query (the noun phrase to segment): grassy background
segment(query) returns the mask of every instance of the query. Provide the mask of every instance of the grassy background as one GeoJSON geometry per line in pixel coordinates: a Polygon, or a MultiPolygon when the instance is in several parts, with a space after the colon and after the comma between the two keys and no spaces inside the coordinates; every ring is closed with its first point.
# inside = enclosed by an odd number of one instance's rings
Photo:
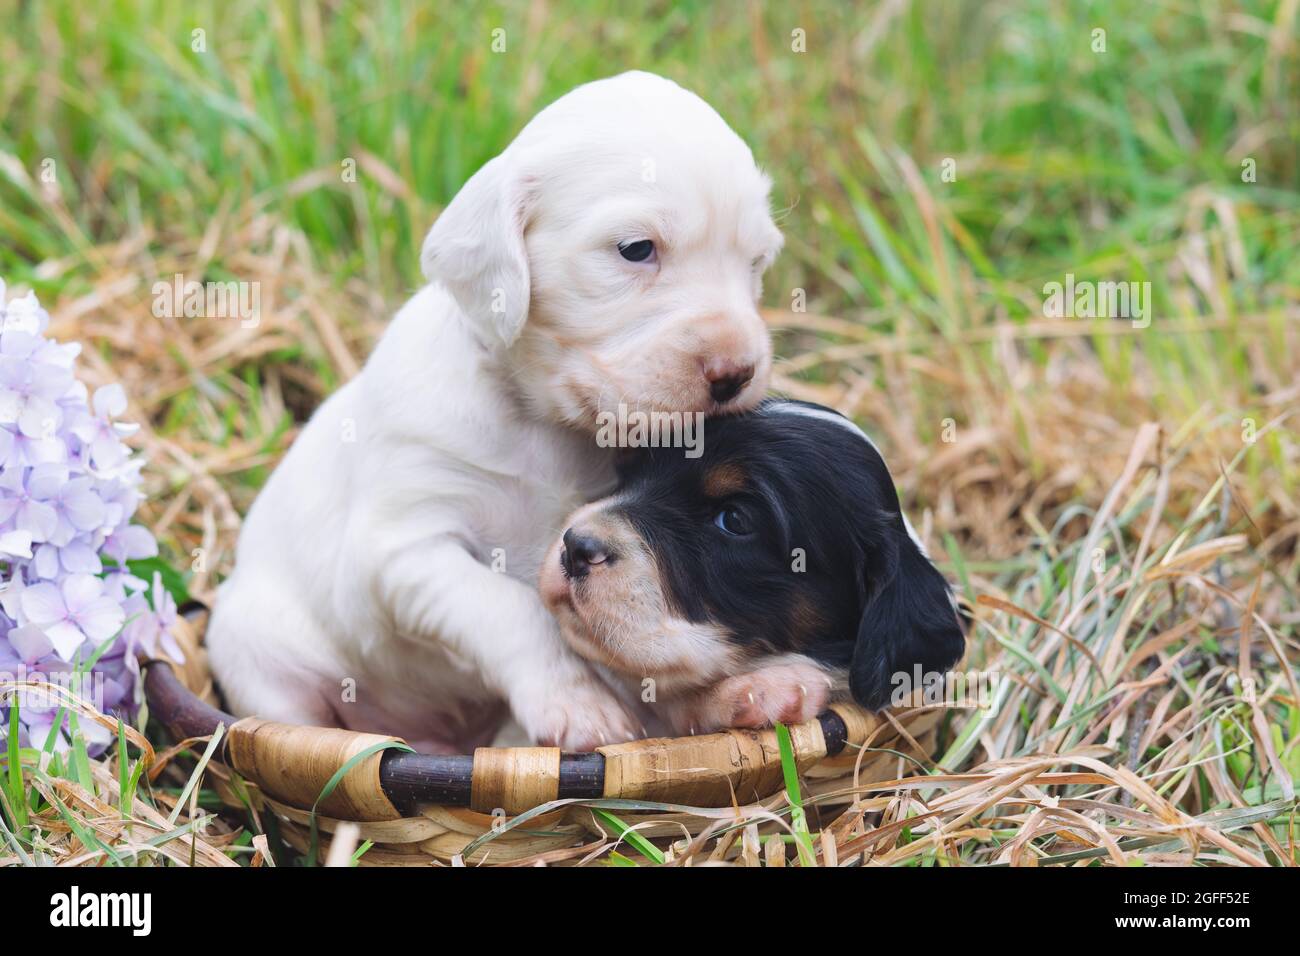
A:
{"type": "MultiPolygon", "coordinates": [[[[1279,727],[1276,759],[1294,759],[1300,448],[1292,415],[1300,402],[1300,4],[1252,2],[1015,3],[1001,2],[611,3],[389,4],[349,3],[0,3],[0,276],[35,290],[54,315],[56,334],[89,341],[88,377],[125,382],[151,461],[147,516],[178,563],[199,555],[190,587],[206,596],[228,563],[241,512],[314,405],[356,370],[387,318],[419,281],[418,244],[440,208],[540,107],[578,83],[635,67],[664,73],[705,96],[747,141],[770,174],[788,247],[767,280],[766,311],[778,341],[778,388],[843,409],[878,438],[918,526],[965,593],[1016,601],[1107,655],[1195,617],[1192,634],[1138,659],[1163,668],[1185,642],[1207,675],[1227,660],[1257,667],[1273,693],[1264,725],[1279,727]],[[1197,570],[1229,596],[1210,603],[1171,593],[1167,604],[1086,608],[1093,548],[1119,579],[1206,543],[1215,562],[1197,570]],[[174,275],[261,282],[264,321],[252,330],[231,319],[154,319],[150,286],[174,275]],[[1151,282],[1153,324],[1046,317],[1042,286],[1065,278],[1151,282]],[[1272,643],[1239,655],[1241,610],[1260,581],[1254,613],[1272,643]],[[1137,476],[1115,487],[1138,441],[1137,476]],[[1159,423],[1158,439],[1140,445],[1142,423],[1159,423]],[[806,53],[792,51],[793,30],[804,30],[806,53]]],[[[977,657],[1025,674],[1019,719],[980,740],[953,727],[952,766],[1093,742],[1099,720],[1119,762],[1140,766],[1112,710],[1128,675],[1118,659],[1074,688],[1076,658],[1051,644],[1049,629],[981,606],[977,657]],[[1043,712],[1041,672],[1061,691],[1043,712]]],[[[1169,728],[1129,741],[1169,774],[1189,742],[1252,757],[1227,788],[1257,805],[1278,773],[1255,731],[1234,743],[1198,724],[1183,737],[1169,728]]],[[[1171,708],[1244,706],[1231,686],[1193,692],[1181,671],[1165,669],[1171,708]]],[[[1185,768],[1174,778],[1189,813],[1236,802],[1185,768]]]]}

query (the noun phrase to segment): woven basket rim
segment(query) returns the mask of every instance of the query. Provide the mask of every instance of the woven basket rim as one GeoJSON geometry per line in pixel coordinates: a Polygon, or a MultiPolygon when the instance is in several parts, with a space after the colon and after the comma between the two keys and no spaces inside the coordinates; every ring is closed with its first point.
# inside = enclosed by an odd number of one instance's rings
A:
{"type": "MultiPolygon", "coordinates": [[[[595,753],[571,753],[548,747],[479,747],[472,755],[417,754],[399,738],[339,729],[284,724],[253,717],[237,718],[218,707],[201,640],[208,609],[195,601],[184,608],[175,635],[187,654],[183,667],[160,657],[145,662],[145,691],[151,710],[177,739],[203,738],[225,728],[214,759],[255,784],[269,798],[297,811],[322,812],[335,819],[373,822],[408,818],[428,805],[514,815],[563,799],[635,799],[687,806],[714,807],[750,803],[767,798],[785,786],[777,731],[733,729],[703,736],[652,738],[598,748],[595,753]]],[[[812,720],[788,728],[790,746],[800,773],[853,747],[861,765],[863,748],[910,744],[930,756],[915,740],[935,725],[940,707],[917,707],[873,714],[853,704],[835,704],[812,720]]]]}

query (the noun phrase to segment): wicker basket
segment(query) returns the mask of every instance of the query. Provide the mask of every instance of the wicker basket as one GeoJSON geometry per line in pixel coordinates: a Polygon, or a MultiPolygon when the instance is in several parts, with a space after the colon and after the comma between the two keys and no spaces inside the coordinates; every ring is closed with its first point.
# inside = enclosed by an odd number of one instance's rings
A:
{"type": "MultiPolygon", "coordinates": [[[[332,835],[344,820],[358,824],[358,839],[374,843],[361,859],[362,865],[429,865],[432,861],[478,864],[564,863],[581,859],[613,833],[591,805],[613,799],[637,802],[616,805],[619,819],[634,825],[644,837],[679,839],[736,816],[736,807],[762,802],[783,790],[783,774],[775,731],[734,730],[690,737],[649,739],[603,747],[593,754],[567,754],[554,747],[480,748],[471,756],[438,756],[413,753],[396,738],[341,730],[280,724],[253,717],[237,719],[221,711],[201,642],[207,612],[194,608],[177,625],[177,637],[187,654],[183,666],[160,660],[146,662],[145,688],[151,712],[178,740],[210,737],[221,724],[226,729],[210,763],[210,780],[226,804],[276,816],[285,840],[304,853],[310,848],[314,821],[320,854],[326,854],[332,835]],[[665,805],[653,811],[639,808],[649,802],[665,805]]],[[[907,775],[902,753],[924,760],[932,753],[939,709],[921,708],[873,714],[852,705],[835,705],[815,719],[790,728],[791,744],[806,795],[818,796],[821,806],[852,801],[851,787],[907,775]]]]}

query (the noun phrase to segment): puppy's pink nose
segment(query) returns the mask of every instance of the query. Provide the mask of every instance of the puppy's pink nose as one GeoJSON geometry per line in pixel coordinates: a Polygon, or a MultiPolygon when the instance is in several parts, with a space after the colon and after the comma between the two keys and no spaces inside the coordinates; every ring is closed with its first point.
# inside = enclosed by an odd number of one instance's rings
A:
{"type": "Polygon", "coordinates": [[[751,363],[744,364],[718,359],[711,359],[704,364],[704,375],[709,384],[710,394],[713,400],[720,405],[728,402],[735,398],[753,378],[755,366],[751,363]]]}

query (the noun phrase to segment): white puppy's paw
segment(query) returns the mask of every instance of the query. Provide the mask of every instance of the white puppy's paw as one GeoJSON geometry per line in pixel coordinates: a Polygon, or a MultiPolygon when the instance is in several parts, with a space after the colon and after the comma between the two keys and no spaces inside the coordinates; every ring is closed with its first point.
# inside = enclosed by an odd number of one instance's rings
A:
{"type": "Polygon", "coordinates": [[[603,684],[594,678],[580,678],[573,682],[550,687],[530,701],[513,705],[516,717],[530,736],[541,746],[556,746],[569,752],[589,752],[600,746],[628,741],[641,737],[640,723],[603,684]]]}
{"type": "Polygon", "coordinates": [[[708,732],[729,727],[746,728],[766,728],[777,722],[795,724],[810,720],[824,709],[830,697],[831,683],[825,671],[811,663],[796,661],[774,665],[724,679],[700,692],[677,719],[690,725],[682,730],[694,733],[708,732]]]}

